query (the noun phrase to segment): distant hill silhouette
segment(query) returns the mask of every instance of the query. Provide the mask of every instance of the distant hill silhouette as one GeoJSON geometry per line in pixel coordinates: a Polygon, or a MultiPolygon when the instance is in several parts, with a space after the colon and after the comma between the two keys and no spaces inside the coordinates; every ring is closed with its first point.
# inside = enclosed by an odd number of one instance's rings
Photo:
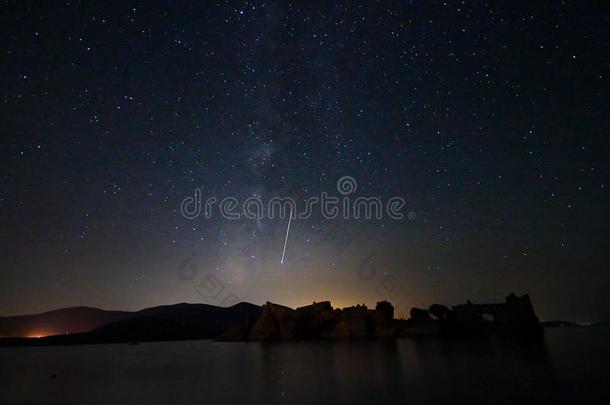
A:
{"type": "Polygon", "coordinates": [[[21,331],[22,336],[31,336],[33,330],[26,327],[49,326],[51,321],[58,321],[60,326],[48,327],[48,331],[64,330],[54,336],[50,336],[33,339],[18,337],[0,339],[0,345],[49,345],[153,341],[216,338],[230,325],[253,323],[260,315],[261,307],[250,303],[240,303],[228,308],[204,304],[189,304],[184,303],[150,308],[135,312],[103,311],[98,309],[83,307],[63,309],[42,314],[2,318],[7,329],[12,331],[11,335],[15,336],[15,331],[21,331]],[[83,328],[93,326],[90,331],[66,334],[64,328],[76,326],[83,328]],[[89,314],[97,315],[88,323],[83,319],[89,314]],[[74,316],[70,322],[69,316],[74,316]]]}
{"type": "Polygon", "coordinates": [[[544,321],[540,323],[546,328],[561,327],[590,327],[605,326],[609,326],[610,322],[606,321],[589,322],[581,323],[563,320],[557,320],[553,321],[544,321]]]}
{"type": "Polygon", "coordinates": [[[108,311],[96,308],[82,306],[80,307],[72,307],[55,310],[37,314],[2,317],[0,317],[0,337],[15,337],[56,335],[70,333],[76,333],[89,331],[110,323],[125,319],[133,315],[135,313],[123,311],[108,311]]]}
{"type": "Polygon", "coordinates": [[[562,320],[557,320],[555,321],[543,321],[542,320],[541,325],[546,328],[563,327],[579,327],[584,326],[574,322],[562,320]]]}
{"type": "Polygon", "coordinates": [[[220,307],[204,304],[180,304],[150,308],[140,311],[132,318],[112,323],[90,332],[88,336],[100,341],[153,341],[194,339],[217,338],[229,325],[254,323],[261,313],[261,307],[253,304],[245,303],[240,303],[230,307],[220,307]]]}

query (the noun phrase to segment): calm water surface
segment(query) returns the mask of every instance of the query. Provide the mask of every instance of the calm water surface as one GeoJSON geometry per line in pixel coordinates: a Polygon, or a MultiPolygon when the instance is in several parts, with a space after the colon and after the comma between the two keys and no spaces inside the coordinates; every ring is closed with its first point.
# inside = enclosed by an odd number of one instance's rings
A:
{"type": "Polygon", "coordinates": [[[401,339],[389,342],[308,342],[267,344],[200,341],[111,345],[23,348],[0,348],[0,403],[38,402],[55,403],[221,403],[234,402],[257,403],[376,403],[451,402],[456,403],[487,402],[610,403],[610,328],[600,328],[547,329],[545,344],[534,348],[517,347],[493,340],[479,341],[453,341],[401,339]]]}

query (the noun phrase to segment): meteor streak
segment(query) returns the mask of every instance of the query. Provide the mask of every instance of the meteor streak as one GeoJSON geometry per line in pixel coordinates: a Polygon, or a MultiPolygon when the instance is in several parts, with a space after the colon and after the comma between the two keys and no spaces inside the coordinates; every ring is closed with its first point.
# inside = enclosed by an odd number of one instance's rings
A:
{"type": "Polygon", "coordinates": [[[283,251],[280,264],[281,263],[282,265],[284,262],[285,255],[288,238],[289,234],[292,216],[292,206],[291,209],[288,224],[286,233],[285,238],[284,246],[283,247],[283,251]]]}

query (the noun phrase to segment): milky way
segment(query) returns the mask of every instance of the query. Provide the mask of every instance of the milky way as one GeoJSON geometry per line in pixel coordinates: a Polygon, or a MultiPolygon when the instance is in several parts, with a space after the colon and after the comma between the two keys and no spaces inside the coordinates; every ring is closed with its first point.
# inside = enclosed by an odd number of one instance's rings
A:
{"type": "Polygon", "coordinates": [[[151,4],[147,2],[71,2],[41,4],[20,1],[2,4],[1,118],[2,122],[0,315],[46,310],[75,304],[126,310],[184,301],[227,305],[238,300],[260,303],[270,300],[294,306],[330,298],[335,305],[372,304],[384,298],[396,303],[400,315],[414,305],[502,299],[507,293],[530,293],[542,318],[598,319],[610,316],[608,236],[609,30],[608,5],[577,2],[358,2],[191,2],[151,4]],[[292,197],[300,201],[324,193],[338,197],[336,181],[350,175],[358,183],[354,196],[403,197],[405,219],[293,219],[286,262],[280,263],[287,218],[225,219],[219,217],[188,219],[181,214],[181,202],[200,189],[204,198],[292,197]]]}

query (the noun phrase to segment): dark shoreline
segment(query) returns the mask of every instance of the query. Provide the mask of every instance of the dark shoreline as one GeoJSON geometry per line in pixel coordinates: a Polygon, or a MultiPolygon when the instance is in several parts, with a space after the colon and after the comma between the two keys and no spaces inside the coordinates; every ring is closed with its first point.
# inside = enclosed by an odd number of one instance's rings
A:
{"type": "MultiPolygon", "coordinates": [[[[94,344],[116,344],[194,340],[243,341],[271,342],[278,341],[341,340],[389,340],[407,337],[416,338],[438,337],[444,340],[476,339],[497,336],[504,340],[522,342],[540,341],[545,329],[536,316],[528,295],[518,296],[510,294],[503,303],[479,304],[467,303],[449,308],[439,304],[432,304],[429,309],[411,308],[409,319],[394,319],[394,306],[386,301],[378,302],[374,309],[368,309],[365,304],[344,308],[333,308],[329,301],[315,303],[295,309],[269,302],[262,306],[242,303],[226,308],[200,304],[180,304],[150,308],[134,313],[127,313],[127,318],[84,332],[37,337],[12,337],[0,338],[0,347],[16,346],[27,347],[79,345],[94,344]]],[[[548,322],[548,326],[577,326],[563,321],[548,322]]]]}

